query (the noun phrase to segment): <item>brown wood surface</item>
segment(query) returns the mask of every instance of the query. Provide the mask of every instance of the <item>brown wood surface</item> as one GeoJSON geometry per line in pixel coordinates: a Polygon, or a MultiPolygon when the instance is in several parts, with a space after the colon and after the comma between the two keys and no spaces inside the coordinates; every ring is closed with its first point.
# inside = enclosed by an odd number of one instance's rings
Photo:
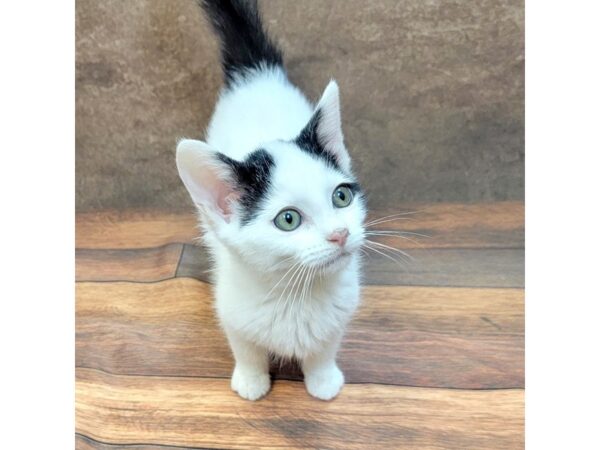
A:
{"type": "Polygon", "coordinates": [[[160,247],[145,249],[120,249],[116,250],[102,249],[76,249],[76,281],[157,281],[172,278],[176,275],[178,265],[183,249],[183,244],[171,244],[160,247]]]}
{"type": "MultiPolygon", "coordinates": [[[[338,360],[348,382],[339,398],[329,403],[311,399],[304,389],[297,366],[273,364],[274,388],[266,398],[254,404],[240,399],[228,388],[233,359],[214,315],[206,251],[190,244],[198,234],[193,214],[175,214],[146,211],[88,213],[77,216],[76,361],[76,448],[84,450],[210,448],[495,448],[523,448],[524,346],[524,279],[523,204],[512,202],[481,205],[442,204],[402,206],[399,211],[419,211],[408,219],[382,223],[375,227],[388,232],[409,231],[433,237],[409,236],[414,242],[384,236],[375,239],[407,250],[414,260],[399,266],[377,254],[365,260],[365,284],[361,307],[348,329],[338,360]]],[[[373,212],[373,219],[395,212],[373,212]]]]}
{"type": "MultiPolygon", "coordinates": [[[[441,249],[408,249],[411,259],[396,263],[378,253],[371,253],[368,257],[364,257],[363,283],[369,285],[453,286],[458,287],[497,287],[520,288],[524,287],[524,249],[457,249],[443,248],[441,249]]],[[[175,277],[188,277],[207,282],[211,281],[210,273],[211,267],[206,249],[200,246],[187,244],[171,244],[166,246],[147,249],[119,249],[115,250],[101,249],[80,249],[76,251],[76,281],[137,281],[141,282],[158,281],[175,277]]]]}
{"type": "MultiPolygon", "coordinates": [[[[521,202],[501,202],[486,204],[462,204],[456,203],[420,204],[401,206],[395,211],[374,211],[370,212],[368,221],[396,213],[411,213],[394,220],[374,226],[374,230],[408,231],[426,235],[431,237],[406,236],[413,240],[394,241],[402,248],[522,248],[524,244],[524,208],[521,202]]],[[[194,214],[180,214],[149,210],[140,211],[110,211],[78,214],[76,220],[76,247],[90,249],[126,249],[158,247],[172,243],[192,243],[199,235],[194,214]]]]}
{"type": "Polygon", "coordinates": [[[201,447],[175,446],[160,444],[146,444],[140,443],[118,444],[103,442],[91,438],[82,434],[76,433],[75,440],[75,445],[77,450],[123,450],[127,449],[136,450],[174,450],[189,449],[198,450],[211,449],[208,447],[201,447]]]}
{"type": "Polygon", "coordinates": [[[158,247],[174,243],[191,243],[199,234],[196,226],[197,222],[194,213],[179,214],[150,210],[142,210],[140,211],[114,211],[94,212],[77,214],[76,221],[76,247],[90,249],[126,249],[158,247]]]}
{"type": "MultiPolygon", "coordinates": [[[[410,259],[396,262],[380,254],[371,252],[364,258],[363,283],[370,285],[452,286],[457,287],[493,287],[524,288],[524,249],[508,249],[492,248],[474,249],[432,248],[430,249],[407,249],[410,259]]],[[[190,277],[209,282],[211,265],[206,251],[203,247],[185,244],[177,272],[177,277],[190,277]]]]}
{"type": "MultiPolygon", "coordinates": [[[[518,289],[475,289],[366,286],[363,292],[362,305],[347,332],[338,360],[349,382],[370,382],[405,385],[462,388],[489,388],[523,387],[523,292],[518,289]]],[[[207,284],[193,279],[179,278],[157,283],[77,283],[77,365],[120,374],[216,377],[229,377],[232,367],[232,358],[225,339],[214,317],[211,290],[207,284]]],[[[295,373],[282,372],[275,375],[284,378],[296,377],[295,373]]]]}
{"type": "Polygon", "coordinates": [[[125,444],[136,443],[196,447],[210,447],[217,443],[219,448],[388,448],[436,449],[443,448],[509,449],[523,447],[523,390],[499,390],[473,391],[419,388],[369,384],[347,385],[335,401],[325,402],[308,398],[302,383],[277,380],[268,396],[255,403],[242,401],[230,390],[228,380],[205,378],[149,377],[111,375],[88,369],[77,369],[76,396],[77,431],[98,441],[125,444]]]}
{"type": "MultiPolygon", "coordinates": [[[[75,437],[75,446],[77,450],[113,450],[124,449],[147,450],[173,450],[190,449],[193,447],[179,446],[169,446],[162,444],[153,445],[149,444],[132,443],[130,444],[115,444],[98,441],[87,436],[77,433],[75,437]]],[[[201,449],[201,447],[194,447],[195,450],[201,449]]]]}

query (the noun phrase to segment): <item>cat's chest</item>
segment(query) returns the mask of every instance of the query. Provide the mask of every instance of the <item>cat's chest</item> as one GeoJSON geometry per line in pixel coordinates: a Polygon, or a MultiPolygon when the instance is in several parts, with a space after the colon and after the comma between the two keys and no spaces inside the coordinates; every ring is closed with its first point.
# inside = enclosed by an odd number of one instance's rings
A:
{"type": "Polygon", "coordinates": [[[319,349],[322,345],[336,334],[341,333],[356,308],[358,301],[358,291],[354,292],[350,289],[340,289],[334,292],[328,291],[317,291],[310,294],[305,293],[302,299],[292,298],[281,299],[263,304],[254,319],[254,324],[259,326],[250,326],[256,340],[274,352],[284,356],[301,358],[319,349]]]}
{"type": "Polygon", "coordinates": [[[358,271],[353,267],[335,277],[316,279],[310,286],[292,287],[281,284],[274,291],[272,282],[259,283],[256,277],[246,276],[245,272],[239,271],[232,278],[233,271],[222,271],[216,283],[217,311],[221,322],[227,327],[249,340],[281,356],[301,358],[316,351],[337,335],[341,335],[359,302],[359,292],[358,271]]]}

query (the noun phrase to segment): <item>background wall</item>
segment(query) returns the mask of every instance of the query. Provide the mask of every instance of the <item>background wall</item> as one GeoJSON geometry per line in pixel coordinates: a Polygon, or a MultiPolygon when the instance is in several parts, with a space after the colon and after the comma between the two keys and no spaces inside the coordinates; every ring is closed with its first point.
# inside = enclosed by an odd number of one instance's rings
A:
{"type": "MultiPolygon", "coordinates": [[[[475,201],[524,199],[524,16],[522,0],[381,0],[290,1],[260,0],[264,18],[270,32],[283,49],[290,78],[315,101],[331,77],[337,79],[341,90],[345,136],[358,174],[374,208],[393,207],[404,201],[475,201]]],[[[221,81],[216,41],[193,0],[77,0],[76,5],[76,91],[76,198],[78,211],[111,208],[154,207],[175,210],[191,209],[191,203],[177,174],[173,155],[178,137],[201,137],[210,117],[221,81]]]]}

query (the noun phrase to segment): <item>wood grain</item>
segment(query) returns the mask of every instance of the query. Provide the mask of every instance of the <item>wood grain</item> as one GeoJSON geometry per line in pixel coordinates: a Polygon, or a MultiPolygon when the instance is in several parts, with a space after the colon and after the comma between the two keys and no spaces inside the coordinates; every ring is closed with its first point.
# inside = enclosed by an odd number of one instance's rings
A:
{"type": "Polygon", "coordinates": [[[137,281],[144,282],[161,280],[174,277],[177,270],[177,266],[183,250],[183,244],[172,244],[161,247],[129,250],[125,249],[114,250],[96,249],[76,249],[76,281],[137,281]]]}
{"type": "Polygon", "coordinates": [[[177,445],[179,446],[173,446],[161,444],[145,444],[141,443],[119,444],[108,443],[95,440],[87,436],[77,433],[75,437],[75,450],[122,450],[126,449],[145,450],[180,450],[184,449],[197,450],[211,450],[215,447],[192,447],[177,445]]]}
{"type": "MultiPolygon", "coordinates": [[[[524,327],[523,292],[519,289],[480,289],[370,286],[364,288],[362,306],[349,328],[338,359],[348,381],[354,383],[369,382],[416,386],[430,386],[459,388],[524,387],[524,327]]],[[[77,283],[76,358],[78,366],[96,368],[118,374],[219,377],[229,377],[232,367],[232,358],[226,341],[215,319],[210,288],[207,284],[189,278],[178,278],[158,283],[77,283]]],[[[296,378],[298,373],[285,366],[274,373],[277,378],[296,378]]]]}
{"type": "Polygon", "coordinates": [[[484,204],[480,203],[474,204],[448,203],[407,205],[394,210],[370,212],[368,221],[398,213],[403,214],[394,219],[369,227],[375,230],[404,231],[427,235],[428,237],[407,234],[405,239],[383,238],[379,241],[404,248],[524,248],[524,204],[520,202],[497,202],[484,204]]]}
{"type": "MultiPolygon", "coordinates": [[[[375,252],[364,258],[363,283],[370,285],[443,286],[466,287],[524,287],[524,249],[444,249],[413,249],[408,251],[412,259],[398,264],[375,252]]],[[[205,248],[186,244],[172,244],[167,246],[155,248],[126,250],[80,249],[76,250],[76,280],[81,281],[137,281],[141,282],[158,281],[176,276],[193,278],[210,283],[211,264],[205,248]]]]}
{"type": "Polygon", "coordinates": [[[256,404],[239,399],[228,387],[233,357],[215,318],[205,250],[190,244],[198,234],[194,214],[175,214],[156,211],[113,211],[77,215],[76,356],[76,448],[82,450],[216,448],[319,448],[510,449],[523,447],[524,385],[524,214],[522,202],[521,203],[404,205],[396,211],[372,212],[371,219],[402,211],[419,211],[373,227],[387,234],[406,231],[432,236],[407,235],[410,240],[381,236],[372,239],[406,250],[414,260],[400,266],[377,254],[365,260],[365,283],[362,305],[349,327],[337,359],[348,380],[340,397],[330,403],[313,400],[304,390],[299,369],[293,364],[273,364],[274,390],[256,404]]]}
{"type": "Polygon", "coordinates": [[[158,247],[174,243],[191,243],[199,234],[196,226],[197,222],[193,213],[185,214],[178,214],[161,211],[147,210],[135,211],[128,210],[124,211],[106,211],[76,214],[76,247],[90,249],[128,249],[158,247]]]}
{"type": "MultiPolygon", "coordinates": [[[[432,237],[426,238],[407,236],[417,241],[395,240],[393,244],[406,248],[522,248],[524,244],[524,207],[522,202],[502,202],[485,204],[461,204],[451,203],[429,204],[419,204],[400,206],[394,211],[374,211],[370,213],[368,221],[394,213],[417,211],[400,220],[384,222],[373,229],[418,232],[432,237]]],[[[76,248],[128,249],[158,247],[172,243],[191,243],[198,235],[194,213],[180,214],[149,210],[143,211],[109,211],[78,214],[76,224],[76,248]]]]}
{"type": "MultiPolygon", "coordinates": [[[[502,287],[511,288],[524,287],[524,249],[454,249],[444,248],[442,249],[413,249],[407,250],[412,259],[398,263],[372,251],[369,256],[364,258],[363,283],[370,285],[443,286],[466,287],[502,287]]],[[[185,245],[177,273],[177,277],[190,277],[209,282],[211,265],[206,250],[202,247],[189,245],[185,245]]]]}
{"type": "Polygon", "coordinates": [[[269,396],[255,403],[242,400],[230,390],[228,380],[194,378],[118,376],[87,369],[77,369],[76,385],[76,431],[102,442],[122,444],[139,443],[178,446],[244,449],[251,448],[394,448],[427,449],[453,448],[510,449],[523,447],[523,390],[470,391],[373,385],[346,385],[336,401],[324,402],[310,398],[300,382],[276,381],[269,396]]]}

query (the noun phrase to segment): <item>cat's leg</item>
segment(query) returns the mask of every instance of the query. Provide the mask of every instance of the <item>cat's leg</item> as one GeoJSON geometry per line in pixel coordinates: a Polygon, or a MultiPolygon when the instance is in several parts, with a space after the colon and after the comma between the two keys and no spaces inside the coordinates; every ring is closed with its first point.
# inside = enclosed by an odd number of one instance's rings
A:
{"type": "Polygon", "coordinates": [[[225,330],[235,359],[235,366],[231,380],[231,387],[235,391],[242,397],[249,400],[256,400],[262,397],[269,391],[271,383],[269,372],[269,355],[267,351],[240,336],[237,332],[226,328],[225,330]]]}
{"type": "Polygon", "coordinates": [[[318,352],[307,357],[302,360],[302,367],[304,375],[304,381],[307,391],[314,397],[324,400],[329,400],[335,397],[341,389],[344,383],[344,375],[338,367],[335,361],[336,354],[340,344],[341,336],[337,336],[329,342],[318,352]]]}

